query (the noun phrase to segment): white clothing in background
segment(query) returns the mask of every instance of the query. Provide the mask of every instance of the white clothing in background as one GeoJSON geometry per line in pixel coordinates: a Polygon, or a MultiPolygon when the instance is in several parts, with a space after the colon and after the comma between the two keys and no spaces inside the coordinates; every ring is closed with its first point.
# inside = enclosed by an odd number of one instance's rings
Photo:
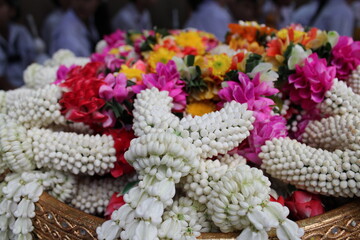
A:
{"type": "MultiPolygon", "coordinates": [[[[329,31],[333,30],[337,31],[341,35],[353,36],[354,22],[355,20],[353,12],[350,7],[345,0],[329,0],[326,6],[322,9],[321,13],[317,17],[313,25],[313,26],[323,30],[329,31]]],[[[310,3],[306,4],[298,9],[294,14],[292,20],[293,23],[299,23],[304,26],[308,26],[310,24],[310,20],[315,13],[318,7],[319,1],[310,1],[310,3]]]]}
{"type": "Polygon", "coordinates": [[[206,0],[199,5],[197,10],[193,12],[185,25],[185,28],[195,28],[199,30],[206,31],[214,34],[218,39],[223,41],[228,30],[228,24],[233,22],[232,16],[226,8],[221,6],[219,3],[213,0],[206,0]]]}
{"type": "Polygon", "coordinates": [[[76,56],[83,57],[89,57],[94,50],[94,47],[99,39],[99,35],[92,19],[88,27],[80,20],[73,10],[69,9],[63,16],[58,26],[54,30],[52,34],[50,49],[50,53],[52,54],[60,49],[68,49],[72,51],[76,56]]]}
{"type": "Polygon", "coordinates": [[[23,26],[13,23],[9,23],[9,35],[7,40],[0,35],[0,76],[4,76],[9,83],[14,87],[19,87],[24,84],[23,77],[23,72],[29,64],[30,64],[34,61],[36,56],[34,43],[32,37],[27,29],[23,26]]]}
{"type": "Polygon", "coordinates": [[[146,9],[142,12],[143,13],[139,12],[135,5],[136,4],[130,2],[130,3],[126,4],[123,8],[121,8],[112,21],[112,26],[113,30],[119,29],[128,31],[129,30],[133,30],[140,31],[145,29],[148,30],[152,28],[152,24],[150,14],[150,12],[146,9]]]}

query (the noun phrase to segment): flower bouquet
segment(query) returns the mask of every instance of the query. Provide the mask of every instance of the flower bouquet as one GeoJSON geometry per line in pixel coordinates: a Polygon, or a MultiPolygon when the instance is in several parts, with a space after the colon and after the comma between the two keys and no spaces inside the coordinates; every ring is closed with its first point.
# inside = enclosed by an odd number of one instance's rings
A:
{"type": "MultiPolygon", "coordinates": [[[[360,196],[359,147],[358,133],[360,102],[358,91],[360,56],[358,52],[360,43],[332,32],[326,32],[313,28],[307,31],[298,26],[277,30],[253,23],[241,22],[231,25],[226,44],[221,43],[211,34],[195,30],[127,32],[117,31],[98,43],[96,52],[89,58],[77,58],[69,51],[61,50],[43,65],[33,64],[24,72],[25,88],[0,93],[0,170],[11,169],[0,185],[0,239],[32,239],[34,208],[63,229],[75,231],[76,238],[118,239],[129,240],[195,239],[205,232],[235,233],[236,239],[266,239],[276,236],[280,239],[301,239],[305,230],[293,221],[318,215],[325,212],[320,195],[351,198],[360,196]],[[37,203],[44,191],[63,202],[90,214],[107,218],[104,223],[98,222],[97,231],[74,227],[63,215],[55,219],[37,203]]],[[[51,234],[49,230],[36,219],[34,225],[51,234]]],[[[51,236],[61,238],[55,230],[51,236]]]]}

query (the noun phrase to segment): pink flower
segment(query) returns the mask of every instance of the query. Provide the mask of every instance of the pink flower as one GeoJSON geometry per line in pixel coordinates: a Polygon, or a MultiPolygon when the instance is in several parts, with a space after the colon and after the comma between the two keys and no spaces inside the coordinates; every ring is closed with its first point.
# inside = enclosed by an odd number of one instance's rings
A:
{"type": "Polygon", "coordinates": [[[117,210],[122,206],[126,203],[125,202],[123,198],[123,195],[119,195],[121,194],[117,192],[115,192],[112,196],[107,207],[106,206],[105,217],[106,219],[110,219],[111,215],[112,215],[113,211],[117,210]]]}
{"type": "Polygon", "coordinates": [[[107,118],[107,120],[106,121],[102,123],[103,128],[111,128],[115,126],[116,122],[116,118],[113,112],[114,111],[109,110],[107,111],[102,111],[102,114],[106,116],[107,118]]]}
{"type": "Polygon", "coordinates": [[[180,75],[177,69],[174,61],[170,60],[167,64],[164,64],[159,62],[156,67],[156,73],[146,74],[143,77],[143,84],[148,88],[155,87],[162,91],[168,91],[170,96],[173,98],[173,110],[177,112],[181,112],[185,109],[186,103],[186,98],[187,94],[183,89],[186,83],[180,79],[180,75]]]}
{"type": "Polygon", "coordinates": [[[109,47],[110,48],[112,48],[116,46],[125,45],[126,43],[126,33],[125,31],[117,30],[116,31],[109,35],[104,36],[104,39],[109,47]]]}
{"type": "Polygon", "coordinates": [[[105,60],[106,67],[108,68],[113,72],[117,70],[118,69],[120,69],[121,65],[125,63],[125,60],[119,58],[114,55],[107,55],[104,60],[105,60]]]}
{"type": "Polygon", "coordinates": [[[325,59],[319,59],[317,54],[313,53],[306,59],[303,67],[296,65],[296,73],[289,76],[290,99],[296,104],[300,104],[303,109],[308,110],[312,109],[318,103],[322,102],[324,98],[325,92],[329,90],[332,86],[335,76],[336,72],[335,67],[327,67],[327,63],[325,59]]]}
{"type": "Polygon", "coordinates": [[[290,214],[294,220],[299,220],[319,215],[325,212],[323,205],[319,196],[308,192],[302,191],[295,191],[290,197],[285,200],[285,205],[289,208],[290,212],[290,214]]]}
{"type": "Polygon", "coordinates": [[[356,41],[354,42],[352,38],[345,36],[341,36],[332,51],[331,65],[336,66],[336,77],[342,80],[346,80],[351,73],[360,63],[360,42],[356,41]]]}
{"type": "Polygon", "coordinates": [[[64,65],[61,65],[58,69],[57,74],[56,72],[57,77],[56,82],[55,80],[54,84],[58,84],[64,81],[67,77],[69,72],[77,66],[78,65],[71,65],[69,68],[64,65]]]}
{"type": "Polygon", "coordinates": [[[125,75],[123,74],[118,74],[116,77],[112,74],[108,74],[104,81],[105,83],[100,87],[99,92],[99,96],[104,99],[106,100],[110,100],[114,97],[117,102],[121,103],[128,98],[131,92],[131,88],[127,86],[127,80],[125,75]]]}
{"type": "Polygon", "coordinates": [[[261,159],[257,156],[261,151],[261,146],[263,146],[266,141],[274,138],[285,137],[287,136],[286,122],[284,118],[280,116],[271,116],[268,120],[260,121],[256,120],[253,125],[254,125],[254,129],[251,131],[250,135],[243,144],[239,146],[238,154],[242,155],[249,161],[259,166],[262,164],[261,159]]]}
{"type": "Polygon", "coordinates": [[[239,73],[239,82],[229,81],[225,83],[227,86],[221,89],[218,94],[222,101],[219,106],[221,106],[226,102],[234,100],[240,103],[248,103],[248,109],[254,111],[255,116],[257,120],[262,121],[267,120],[270,116],[271,108],[270,106],[275,104],[274,101],[266,97],[273,95],[278,92],[278,89],[272,87],[266,82],[260,82],[260,74],[257,74],[252,81],[247,75],[243,73],[239,73]]]}

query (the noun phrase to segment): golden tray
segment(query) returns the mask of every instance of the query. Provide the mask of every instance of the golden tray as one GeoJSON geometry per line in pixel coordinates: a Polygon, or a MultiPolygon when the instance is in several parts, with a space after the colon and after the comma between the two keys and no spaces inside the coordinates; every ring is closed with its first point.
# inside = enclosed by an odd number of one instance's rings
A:
{"type": "MultiPolygon", "coordinates": [[[[55,240],[53,239],[71,240],[96,239],[96,227],[102,224],[105,220],[85,213],[81,211],[68,206],[46,193],[43,193],[36,205],[36,215],[33,222],[35,228],[33,233],[37,239],[46,240],[55,240]]],[[[296,222],[305,229],[305,236],[301,239],[312,240],[324,239],[349,240],[360,240],[360,199],[355,201],[321,215],[296,222]]],[[[239,233],[203,233],[198,239],[215,240],[235,240],[239,233]]],[[[273,240],[277,239],[274,231],[269,232],[269,239],[273,240]]]]}

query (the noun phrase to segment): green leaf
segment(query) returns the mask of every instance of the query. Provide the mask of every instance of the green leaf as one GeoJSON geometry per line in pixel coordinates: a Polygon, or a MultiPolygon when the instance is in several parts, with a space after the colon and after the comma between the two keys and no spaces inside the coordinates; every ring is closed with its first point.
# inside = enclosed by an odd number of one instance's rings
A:
{"type": "Polygon", "coordinates": [[[258,54],[252,53],[249,57],[246,63],[246,68],[245,66],[246,72],[247,73],[251,72],[260,62],[262,57],[262,56],[258,54]]]}
{"type": "Polygon", "coordinates": [[[193,55],[187,55],[185,58],[185,62],[187,66],[193,66],[195,61],[195,56],[193,55]]]}
{"type": "Polygon", "coordinates": [[[238,75],[239,71],[237,70],[232,70],[228,72],[227,72],[225,76],[224,81],[233,81],[238,82],[238,75]]]}
{"type": "Polygon", "coordinates": [[[127,193],[128,192],[140,182],[138,181],[132,181],[134,182],[130,182],[126,184],[122,192],[120,193],[123,195],[127,193]]]}
{"type": "Polygon", "coordinates": [[[128,80],[127,81],[127,87],[136,85],[136,83],[132,81],[128,80]]]}
{"type": "Polygon", "coordinates": [[[141,45],[140,50],[143,51],[148,51],[152,50],[152,45],[153,47],[156,43],[156,37],[154,36],[148,36],[143,44],[141,45]]]}

